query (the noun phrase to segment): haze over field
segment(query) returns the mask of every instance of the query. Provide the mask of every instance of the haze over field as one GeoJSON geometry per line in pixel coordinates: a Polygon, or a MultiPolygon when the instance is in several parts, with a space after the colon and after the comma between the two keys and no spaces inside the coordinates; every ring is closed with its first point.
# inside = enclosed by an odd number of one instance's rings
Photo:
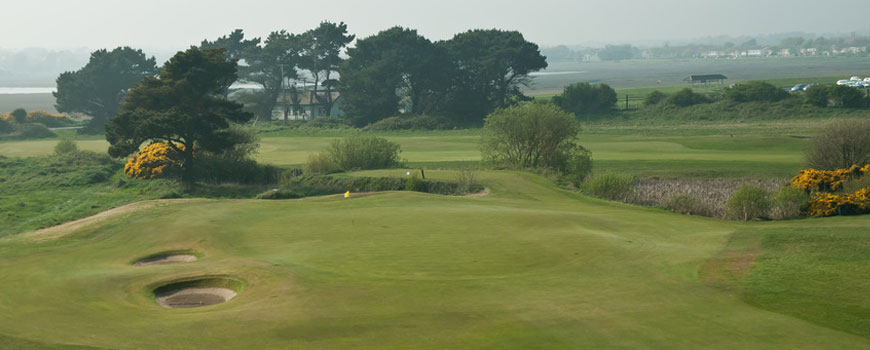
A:
{"type": "Polygon", "coordinates": [[[44,47],[49,48],[99,48],[126,45],[140,47],[149,51],[185,48],[202,40],[223,35],[235,28],[244,28],[250,36],[263,36],[279,28],[298,33],[313,27],[323,20],[349,23],[349,31],[361,38],[395,25],[417,28],[422,35],[434,40],[447,39],[470,28],[496,28],[518,30],[529,40],[541,45],[576,44],[592,42],[635,42],[647,40],[675,40],[720,35],[735,36],[798,31],[819,33],[848,32],[868,28],[866,24],[850,15],[870,12],[870,3],[856,0],[837,0],[826,2],[824,7],[831,11],[819,11],[819,2],[810,0],[730,1],[663,0],[659,1],[631,0],[621,2],[550,0],[530,2],[506,2],[493,0],[471,1],[448,0],[432,2],[393,0],[366,1],[336,0],[325,2],[306,2],[269,0],[239,1],[187,1],[153,0],[143,7],[141,2],[101,0],[82,2],[55,0],[13,1],[4,3],[4,14],[4,24],[5,28],[27,28],[27,30],[4,30],[0,35],[0,48],[44,47]]]}

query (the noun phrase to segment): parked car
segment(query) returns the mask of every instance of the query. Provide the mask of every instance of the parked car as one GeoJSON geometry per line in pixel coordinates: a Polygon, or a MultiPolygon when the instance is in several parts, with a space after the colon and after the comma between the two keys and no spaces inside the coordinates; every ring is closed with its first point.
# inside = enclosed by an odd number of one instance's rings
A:
{"type": "Polygon", "coordinates": [[[863,79],[861,77],[857,76],[853,76],[849,79],[852,81],[863,81],[863,79]]]}
{"type": "Polygon", "coordinates": [[[848,80],[840,80],[835,84],[840,85],[849,85],[850,81],[848,80]]]}
{"type": "Polygon", "coordinates": [[[811,83],[807,85],[803,88],[803,91],[805,91],[814,86],[819,85],[816,83],[811,83]]]}
{"type": "Polygon", "coordinates": [[[797,92],[805,90],[803,89],[808,85],[802,84],[797,84],[790,89],[791,92],[797,92]]]}

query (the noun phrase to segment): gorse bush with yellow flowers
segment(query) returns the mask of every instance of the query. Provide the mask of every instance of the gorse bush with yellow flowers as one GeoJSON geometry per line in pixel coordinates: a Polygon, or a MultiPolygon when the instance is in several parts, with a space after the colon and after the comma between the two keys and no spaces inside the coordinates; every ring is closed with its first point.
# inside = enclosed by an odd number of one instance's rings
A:
{"type": "Polygon", "coordinates": [[[180,170],[182,165],[181,152],[179,152],[184,150],[184,146],[180,144],[174,144],[178,149],[174,149],[166,142],[155,142],[143,148],[125,164],[124,173],[130,177],[140,179],[146,179],[169,178],[175,176],[180,170]]]}
{"type": "Polygon", "coordinates": [[[862,167],[855,165],[845,169],[830,170],[820,170],[812,169],[802,170],[797,176],[792,179],[791,184],[811,194],[811,196],[807,210],[807,215],[815,216],[852,215],[870,213],[870,188],[861,188],[853,193],[835,193],[843,188],[844,183],[870,174],[870,163],[862,167]]]}

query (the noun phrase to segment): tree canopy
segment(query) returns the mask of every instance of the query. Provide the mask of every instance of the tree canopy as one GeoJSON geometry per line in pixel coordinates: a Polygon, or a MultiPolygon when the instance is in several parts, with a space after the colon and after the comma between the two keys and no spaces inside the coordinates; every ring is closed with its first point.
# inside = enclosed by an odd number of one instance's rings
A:
{"type": "Polygon", "coordinates": [[[127,91],[145,77],[154,75],[157,71],[155,57],[148,58],[141,50],[136,50],[129,47],[120,47],[111,51],[99,50],[92,53],[89,62],[81,70],[62,73],[57,79],[57,90],[54,94],[56,101],[56,108],[59,112],[72,113],[82,113],[92,117],[87,127],[81,130],[90,133],[101,133],[108,118],[116,115],[127,91]]]}
{"type": "Polygon", "coordinates": [[[455,69],[455,79],[450,101],[452,115],[468,121],[478,121],[494,110],[507,107],[528,99],[520,90],[521,86],[526,86],[531,82],[528,74],[548,67],[546,57],[542,56],[537,45],[525,40],[522,34],[516,31],[506,31],[494,29],[486,30],[478,29],[459,34],[439,45],[447,49],[455,69]]]}
{"type": "Polygon", "coordinates": [[[230,131],[231,122],[246,122],[252,117],[242,110],[242,105],[225,99],[220,94],[237,79],[236,62],[226,61],[224,49],[201,50],[195,47],[177,54],[165,64],[159,75],[146,77],[128,93],[117,116],[109,120],[106,126],[106,137],[110,144],[109,154],[116,157],[132,154],[145,142],[165,142],[176,152],[182,154],[182,179],[186,182],[193,182],[191,175],[196,151],[220,152],[234,147],[238,138],[230,131]]]}
{"type": "Polygon", "coordinates": [[[584,82],[573,84],[565,87],[562,94],[553,97],[552,102],[564,110],[575,115],[596,114],[610,111],[615,105],[617,101],[617,94],[608,84],[599,84],[593,85],[584,82]]]}
{"type": "Polygon", "coordinates": [[[446,80],[442,68],[448,65],[443,51],[436,47],[432,42],[418,34],[415,30],[398,27],[393,27],[370,37],[358,40],[355,47],[348,49],[348,58],[341,67],[340,72],[345,111],[355,125],[362,126],[375,121],[402,113],[425,113],[433,104],[428,102],[434,94],[443,93],[446,80]]]}
{"type": "Polygon", "coordinates": [[[341,53],[346,46],[355,39],[355,35],[347,35],[347,25],[342,22],[338,24],[324,21],[317,27],[302,34],[302,47],[301,61],[299,67],[307,71],[313,80],[313,97],[321,100],[316,101],[325,104],[325,109],[328,117],[334,103],[332,92],[336,87],[337,81],[333,79],[343,60],[341,53]],[[326,93],[322,97],[317,93],[320,87],[324,88],[326,93]]]}

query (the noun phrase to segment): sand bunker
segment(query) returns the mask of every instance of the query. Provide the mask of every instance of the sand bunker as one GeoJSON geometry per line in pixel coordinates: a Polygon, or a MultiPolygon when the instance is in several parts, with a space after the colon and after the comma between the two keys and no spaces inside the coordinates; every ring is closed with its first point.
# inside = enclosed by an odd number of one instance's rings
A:
{"type": "Polygon", "coordinates": [[[134,266],[145,266],[160,265],[192,262],[197,260],[197,256],[190,254],[173,254],[161,254],[149,257],[144,258],[133,263],[134,266]]]}
{"type": "Polygon", "coordinates": [[[231,289],[223,288],[186,288],[161,294],[155,296],[158,303],[162,306],[169,308],[192,308],[213,305],[223,303],[235,297],[237,293],[231,289]]]}

